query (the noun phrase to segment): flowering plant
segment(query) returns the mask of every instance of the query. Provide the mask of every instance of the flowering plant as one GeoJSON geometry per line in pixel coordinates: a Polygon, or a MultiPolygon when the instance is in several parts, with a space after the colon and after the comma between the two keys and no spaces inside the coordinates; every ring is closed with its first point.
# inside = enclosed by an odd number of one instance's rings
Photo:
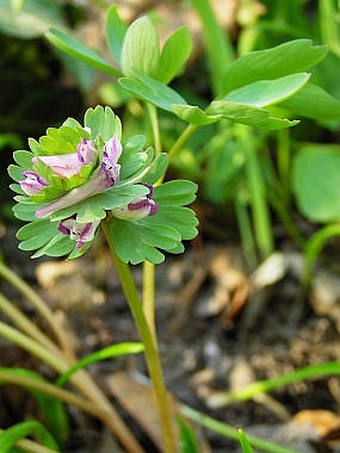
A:
{"type": "Polygon", "coordinates": [[[167,156],[162,153],[156,156],[152,147],[145,148],[145,136],[133,136],[121,143],[122,129],[120,120],[109,107],[98,106],[85,112],[83,127],[74,119],[68,118],[59,129],[49,128],[46,135],[37,140],[29,139],[30,151],[21,150],[14,153],[14,159],[17,164],[9,166],[9,173],[17,183],[10,186],[16,193],[14,211],[17,218],[29,222],[17,232],[21,250],[35,250],[34,259],[43,255],[78,257],[88,250],[97,234],[102,220],[108,221],[113,247],[121,261],[137,264],[145,260],[155,263],[164,261],[164,255],[160,250],[175,253],[183,252],[182,239],[192,239],[197,233],[197,220],[192,210],[183,206],[195,200],[196,185],[190,181],[180,180],[171,181],[160,185],[156,184],[167,168],[167,156]]]}

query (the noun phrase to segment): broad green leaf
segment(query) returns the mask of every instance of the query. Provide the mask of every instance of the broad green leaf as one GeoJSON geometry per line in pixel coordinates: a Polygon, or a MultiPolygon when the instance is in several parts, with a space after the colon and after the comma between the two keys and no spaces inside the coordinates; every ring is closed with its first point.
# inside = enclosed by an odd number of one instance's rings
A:
{"type": "Polygon", "coordinates": [[[109,9],[107,13],[106,20],[106,39],[108,46],[115,61],[120,65],[121,63],[121,55],[123,43],[127,28],[127,25],[123,22],[118,13],[117,5],[112,5],[109,9]]]}
{"type": "Polygon", "coordinates": [[[71,36],[56,29],[50,29],[45,35],[49,42],[61,50],[73,57],[82,61],[87,64],[112,75],[118,77],[122,74],[114,68],[99,55],[99,54],[71,36]]]}
{"type": "Polygon", "coordinates": [[[210,115],[203,110],[196,106],[189,105],[173,104],[172,109],[173,113],[181,119],[189,123],[201,126],[211,124],[218,121],[222,119],[222,115],[210,115]]]}
{"type": "Polygon", "coordinates": [[[18,203],[12,207],[15,217],[23,221],[32,221],[36,220],[35,213],[38,209],[42,207],[44,204],[38,204],[32,202],[28,203],[18,203]]]}
{"type": "Polygon", "coordinates": [[[58,378],[56,385],[60,387],[64,386],[67,381],[69,381],[70,377],[74,374],[79,370],[85,368],[91,364],[104,360],[123,355],[140,353],[144,351],[144,345],[141,343],[120,343],[118,344],[112,345],[104,348],[89,355],[81,359],[77,362],[58,378]]]}
{"type": "Polygon", "coordinates": [[[155,28],[147,16],[135,20],[128,28],[125,35],[121,52],[121,66],[124,75],[133,77],[136,70],[152,77],[157,77],[160,57],[159,39],[155,28]]]}
{"type": "Polygon", "coordinates": [[[324,46],[313,46],[312,41],[305,39],[299,39],[282,44],[273,48],[252,52],[235,60],[229,67],[225,73],[221,85],[220,98],[224,98],[229,92],[245,85],[261,80],[268,80],[275,79],[299,72],[303,72],[309,69],[321,61],[327,55],[327,48],[324,46]]]}
{"type": "Polygon", "coordinates": [[[84,123],[86,127],[90,128],[92,138],[95,139],[99,135],[101,136],[104,142],[115,136],[119,139],[121,139],[122,128],[120,120],[114,113],[110,107],[106,106],[105,108],[101,106],[96,106],[95,109],[91,108],[86,111],[84,119],[84,123]]]}
{"type": "Polygon", "coordinates": [[[272,80],[263,80],[246,85],[231,92],[224,98],[224,100],[256,107],[263,107],[281,102],[298,92],[308,81],[310,77],[310,74],[304,73],[295,73],[287,76],[272,80]]]}
{"type": "Polygon", "coordinates": [[[29,436],[34,435],[39,437],[43,445],[55,451],[60,451],[58,445],[52,436],[44,426],[40,422],[33,420],[29,420],[31,421],[22,422],[8,428],[0,435],[0,451],[3,453],[11,453],[16,443],[16,442],[29,436]]]}
{"type": "Polygon", "coordinates": [[[294,114],[303,116],[304,117],[324,121],[340,120],[340,102],[320,87],[313,84],[308,84],[290,98],[279,104],[279,106],[289,110],[294,114]]]}
{"type": "MultiPolygon", "coordinates": [[[[18,182],[22,180],[23,180],[23,178],[22,173],[27,170],[22,167],[20,167],[12,164],[7,168],[9,176],[15,181],[18,182]]],[[[28,167],[27,171],[29,169],[28,167]]]]}
{"type": "Polygon", "coordinates": [[[238,431],[239,435],[239,439],[241,444],[243,453],[254,453],[254,451],[247,439],[244,433],[240,428],[238,431]]]}
{"type": "Polygon", "coordinates": [[[194,182],[186,180],[172,180],[174,181],[169,181],[161,185],[154,188],[154,196],[157,200],[163,207],[172,206],[182,206],[187,205],[191,203],[195,200],[198,186],[194,182]]]}
{"type": "Polygon", "coordinates": [[[33,156],[31,152],[24,150],[18,150],[13,153],[13,158],[16,163],[20,166],[27,170],[32,168],[32,160],[33,156]]]}
{"type": "Polygon", "coordinates": [[[208,109],[209,115],[219,115],[224,119],[230,120],[230,121],[247,125],[256,128],[271,130],[286,128],[293,126],[300,122],[296,120],[291,121],[286,119],[271,117],[267,110],[234,102],[227,101],[221,100],[223,101],[215,101],[211,103],[208,109]]]}
{"type": "Polygon", "coordinates": [[[174,90],[152,78],[138,72],[134,78],[130,77],[123,77],[118,80],[119,84],[126,90],[138,98],[151,103],[167,111],[172,112],[172,104],[186,104],[186,101],[174,90]]]}
{"type": "MultiPolygon", "coordinates": [[[[37,402],[45,419],[45,423],[52,434],[57,440],[59,442],[63,443],[68,440],[69,432],[69,425],[67,412],[63,403],[59,400],[35,389],[27,388],[27,390],[37,402]]],[[[39,381],[47,382],[45,378],[40,374],[31,370],[20,368],[15,368],[0,368],[1,371],[7,371],[13,374],[35,379],[39,381]]],[[[4,384],[0,381],[0,385],[4,384]]]]}
{"type": "Polygon", "coordinates": [[[185,27],[181,27],[170,36],[163,47],[160,58],[159,69],[157,77],[158,80],[166,85],[177,75],[191,54],[192,48],[192,42],[190,34],[185,27]]]}
{"type": "MultiPolygon", "coordinates": [[[[67,26],[61,5],[55,0],[50,0],[47,2],[44,0],[26,0],[19,12],[13,9],[13,0],[0,0],[0,30],[5,34],[23,39],[30,39],[39,37],[45,33],[51,27],[65,28],[67,26]]],[[[16,1],[19,6],[19,0],[16,0],[16,1]]]]}
{"type": "Polygon", "coordinates": [[[180,442],[179,446],[180,450],[180,453],[200,453],[200,451],[198,443],[194,433],[185,420],[181,417],[177,415],[176,420],[180,430],[180,442]]]}
{"type": "Polygon", "coordinates": [[[319,144],[313,144],[304,146],[300,152],[296,155],[293,170],[293,187],[299,209],[309,220],[316,222],[330,222],[340,219],[340,146],[319,144]]]}
{"type": "Polygon", "coordinates": [[[120,178],[123,181],[129,178],[143,167],[149,159],[148,151],[144,149],[146,142],[145,136],[141,135],[137,135],[130,138],[127,143],[123,143],[123,151],[119,161],[121,165],[120,178]]]}
{"type": "Polygon", "coordinates": [[[22,241],[19,247],[22,250],[34,250],[40,248],[49,242],[51,238],[58,234],[57,225],[56,223],[52,223],[47,219],[43,219],[41,220],[37,220],[31,223],[25,225],[18,230],[16,237],[21,241],[22,241]]]}

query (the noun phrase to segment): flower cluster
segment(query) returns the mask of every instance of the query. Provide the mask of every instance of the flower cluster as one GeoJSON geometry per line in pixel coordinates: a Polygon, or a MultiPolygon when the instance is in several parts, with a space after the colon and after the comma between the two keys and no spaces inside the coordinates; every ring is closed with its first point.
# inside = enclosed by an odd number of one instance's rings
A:
{"type": "MultiPolygon", "coordinates": [[[[167,209],[160,209],[159,198],[164,207],[169,204],[171,196],[167,183],[155,189],[154,184],[166,169],[166,158],[164,154],[155,158],[152,148],[144,149],[145,140],[142,136],[133,137],[123,145],[121,141],[121,123],[111,109],[100,107],[89,109],[85,115],[85,126],[81,125],[73,119],[69,119],[58,129],[47,129],[47,135],[40,138],[39,142],[30,140],[31,151],[18,151],[13,155],[18,166],[13,165],[9,167],[9,173],[18,184],[13,184],[12,188],[19,194],[15,198],[18,203],[14,208],[15,215],[22,220],[32,222],[20,229],[17,236],[22,241],[20,247],[25,250],[38,250],[34,256],[48,255],[57,257],[67,253],[72,258],[79,256],[87,250],[96,236],[100,222],[107,217],[108,212],[117,245],[117,252],[124,261],[139,262],[149,257],[153,262],[161,259],[156,247],[171,251],[180,251],[180,241],[194,236],[196,222],[192,212],[180,211],[194,225],[190,230],[179,232],[173,221],[169,223],[167,209]],[[129,240],[139,245],[126,254],[127,240],[122,233],[130,230],[129,240]],[[158,239],[160,226],[164,231],[162,240],[158,239]],[[145,221],[151,218],[157,218],[156,222],[145,221]],[[153,238],[149,238],[151,231],[153,238]]],[[[185,181],[173,186],[184,193],[184,198],[194,200],[195,184],[185,181]]],[[[177,196],[171,203],[175,211],[184,204],[177,196]]]]}

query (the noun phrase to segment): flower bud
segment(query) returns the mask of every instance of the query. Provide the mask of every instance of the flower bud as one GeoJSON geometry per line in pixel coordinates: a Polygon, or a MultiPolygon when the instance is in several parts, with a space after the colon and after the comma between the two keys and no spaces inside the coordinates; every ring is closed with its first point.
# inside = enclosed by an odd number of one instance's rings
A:
{"type": "Polygon", "coordinates": [[[146,217],[151,216],[156,214],[158,210],[158,204],[152,199],[153,191],[153,186],[146,184],[142,184],[149,188],[149,193],[143,197],[136,197],[130,202],[125,206],[112,209],[112,215],[120,219],[124,220],[135,221],[140,220],[146,217]]]}
{"type": "Polygon", "coordinates": [[[20,185],[23,191],[29,196],[35,195],[39,193],[44,187],[48,186],[48,183],[41,177],[35,172],[31,171],[25,171],[27,172],[23,172],[24,180],[19,182],[20,185]]]}
{"type": "Polygon", "coordinates": [[[100,222],[96,220],[92,222],[85,223],[77,222],[76,219],[76,215],[70,217],[63,220],[59,223],[58,230],[63,234],[70,237],[70,239],[77,241],[76,247],[80,250],[86,242],[91,242],[94,238],[97,228],[100,222]]]}

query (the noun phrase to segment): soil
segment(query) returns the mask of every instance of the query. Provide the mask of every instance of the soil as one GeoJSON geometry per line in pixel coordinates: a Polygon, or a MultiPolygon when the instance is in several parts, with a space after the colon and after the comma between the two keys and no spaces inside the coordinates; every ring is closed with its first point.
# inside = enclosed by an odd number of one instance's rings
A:
{"type": "MultiPolygon", "coordinates": [[[[339,420],[325,431],[320,430],[320,409],[336,416],[340,401],[340,383],[334,376],[300,381],[253,400],[224,405],[221,395],[228,390],[236,390],[254,381],[280,376],[300,367],[339,359],[338,313],[339,287],[336,274],[324,268],[317,269],[309,292],[303,290],[300,283],[301,259],[299,252],[284,247],[271,261],[252,274],[246,273],[239,248],[234,245],[199,242],[192,244],[184,255],[167,259],[156,271],[156,311],[162,361],[169,390],[180,401],[228,424],[302,452],[339,452],[339,420]],[[333,286],[325,284],[325,278],[333,279],[333,286]],[[300,424],[299,417],[308,422],[300,424]]],[[[140,340],[105,247],[100,240],[85,257],[74,262],[59,260],[30,260],[29,255],[18,250],[14,236],[17,226],[8,226],[1,245],[6,263],[42,295],[55,311],[66,318],[79,357],[113,343],[140,340]]],[[[65,452],[120,451],[99,423],[71,410],[72,432],[65,452]]],[[[0,389],[0,426],[5,427],[37,414],[34,403],[22,390],[12,387],[0,389]]],[[[90,372],[109,394],[108,379],[123,371],[139,381],[147,375],[143,356],[137,355],[99,363],[90,367],[90,372]]],[[[54,374],[39,362],[1,338],[0,342],[1,366],[31,367],[52,379],[54,374]]],[[[238,452],[239,448],[236,443],[206,430],[200,430],[210,447],[205,450],[215,452],[238,452]]],[[[29,305],[7,284],[1,282],[1,290],[39,324],[39,319],[29,305]]],[[[124,404],[120,409],[134,430],[141,431],[132,413],[127,413],[124,404]]],[[[141,439],[148,453],[156,452],[157,448],[141,432],[141,439]]],[[[136,266],[134,275],[137,285],[141,287],[142,269],[136,266]]]]}

